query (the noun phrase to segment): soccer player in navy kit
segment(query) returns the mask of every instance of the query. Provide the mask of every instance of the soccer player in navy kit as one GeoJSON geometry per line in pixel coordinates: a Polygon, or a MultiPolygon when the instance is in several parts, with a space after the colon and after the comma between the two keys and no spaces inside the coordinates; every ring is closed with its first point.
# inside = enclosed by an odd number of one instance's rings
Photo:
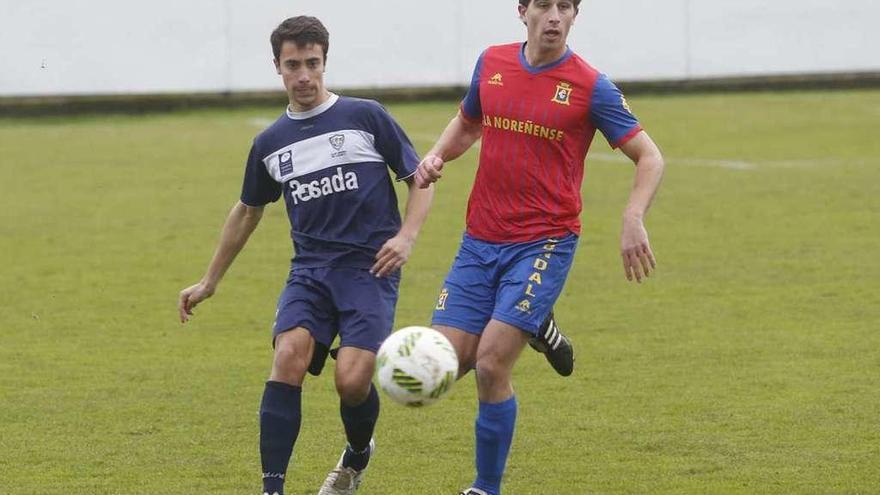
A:
{"type": "Polygon", "coordinates": [[[564,284],[580,233],[581,189],[585,157],[597,129],[636,164],[635,180],[623,218],[621,251],[626,279],[640,281],[656,267],[642,220],[660,183],[664,166],[661,153],[636,120],[618,89],[603,75],[566,47],[566,38],[578,12],[579,0],[519,0],[519,14],[528,31],[527,42],[490,47],[479,57],[468,92],[457,114],[420,164],[415,181],[424,187],[441,178],[443,164],[460,156],[478,139],[482,139],[479,165],[468,205],[466,232],[435,309],[432,324],[450,339],[457,351],[463,373],[475,365],[479,404],[476,426],[476,480],[460,495],[498,495],[515,426],[517,405],[511,381],[511,371],[523,347],[539,332],[564,284]]]}
{"type": "Polygon", "coordinates": [[[284,196],[295,250],[288,281],[280,297],[273,331],[274,359],[260,407],[260,445],[265,495],[282,494],[288,465],[301,423],[301,389],[306,372],[319,373],[328,349],[337,335],[340,340],[335,375],[342,419],[348,443],[339,462],[326,479],[318,495],[351,495],[359,486],[374,446],[372,437],[379,411],[379,398],[372,382],[376,351],[392,329],[401,267],[407,260],[430,206],[433,191],[417,188],[413,179],[419,160],[408,138],[384,108],[374,101],[341,97],[327,91],[322,83],[330,35],[318,19],[303,16],[286,19],[271,35],[275,65],[290,99],[286,112],[254,140],[247,162],[241,196],[226,220],[219,245],[202,280],[179,294],[180,321],[187,322],[195,306],[213,294],[218,283],[259,222],[264,206],[284,196]],[[401,220],[389,170],[410,186],[405,218],[401,220]]]}

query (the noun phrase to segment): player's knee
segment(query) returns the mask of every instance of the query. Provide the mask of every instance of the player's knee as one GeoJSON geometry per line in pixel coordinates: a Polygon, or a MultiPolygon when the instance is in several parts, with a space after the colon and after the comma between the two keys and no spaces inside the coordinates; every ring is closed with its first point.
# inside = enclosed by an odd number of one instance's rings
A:
{"type": "Polygon", "coordinates": [[[480,386],[491,388],[498,384],[504,384],[508,382],[510,378],[510,370],[505,361],[495,354],[489,353],[477,358],[476,365],[477,381],[480,386]]]}
{"type": "Polygon", "coordinates": [[[279,341],[276,346],[273,362],[272,373],[272,379],[300,386],[309,364],[310,358],[307,351],[298,347],[289,342],[279,341]]]}
{"type": "Polygon", "coordinates": [[[338,394],[343,403],[350,406],[358,405],[368,398],[371,386],[371,376],[364,377],[356,373],[343,373],[337,375],[335,380],[336,388],[338,394]]]}
{"type": "Polygon", "coordinates": [[[500,361],[487,357],[477,360],[477,380],[482,381],[494,381],[502,377],[502,369],[500,361]]]}

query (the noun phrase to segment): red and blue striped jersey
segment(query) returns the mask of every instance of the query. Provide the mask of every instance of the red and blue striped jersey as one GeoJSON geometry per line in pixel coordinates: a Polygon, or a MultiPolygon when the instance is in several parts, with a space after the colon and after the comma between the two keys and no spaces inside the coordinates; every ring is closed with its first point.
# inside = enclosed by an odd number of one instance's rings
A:
{"type": "Polygon", "coordinates": [[[467,231],[472,237],[491,242],[522,242],[580,232],[581,193],[585,158],[597,128],[614,148],[622,145],[641,131],[641,126],[630,111],[622,94],[610,80],[569,49],[560,59],[547,65],[535,67],[529,65],[524,54],[524,42],[490,47],[482,53],[476,65],[469,90],[461,105],[463,118],[482,124],[482,140],[479,165],[468,204],[467,231]]]}

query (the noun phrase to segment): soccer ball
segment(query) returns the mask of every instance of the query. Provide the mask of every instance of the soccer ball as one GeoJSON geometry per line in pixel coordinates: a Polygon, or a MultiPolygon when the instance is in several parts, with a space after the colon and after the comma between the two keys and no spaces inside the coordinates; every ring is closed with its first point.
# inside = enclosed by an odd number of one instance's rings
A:
{"type": "Polygon", "coordinates": [[[456,379],[458,371],[458,360],[454,349],[448,339],[439,332],[430,328],[410,325],[391,334],[380,347],[377,356],[377,377],[380,388],[395,402],[414,407],[430,404],[441,398],[449,391],[456,379]]]}

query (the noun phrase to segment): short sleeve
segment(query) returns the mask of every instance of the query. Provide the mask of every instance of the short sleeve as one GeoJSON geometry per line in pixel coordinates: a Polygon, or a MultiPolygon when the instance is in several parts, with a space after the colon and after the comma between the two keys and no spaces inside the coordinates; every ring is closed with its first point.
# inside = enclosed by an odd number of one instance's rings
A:
{"type": "Polygon", "coordinates": [[[372,133],[375,137],[375,147],[386,163],[396,174],[396,180],[402,180],[414,174],[419,164],[419,159],[410,140],[401,127],[386,110],[386,109],[376,102],[372,109],[372,116],[371,121],[373,128],[372,133]]]}
{"type": "Polygon", "coordinates": [[[256,207],[263,206],[269,203],[277,201],[280,197],[282,189],[282,185],[271,177],[265,165],[259,157],[256,144],[253,144],[250,151],[247,162],[245,171],[240,199],[246,205],[256,207]]]}
{"type": "Polygon", "coordinates": [[[485,52],[483,52],[478,59],[473,72],[471,82],[467,93],[461,104],[461,112],[468,120],[477,121],[481,120],[482,112],[480,97],[480,76],[485,52]]]}
{"type": "Polygon", "coordinates": [[[591,105],[590,118],[593,125],[600,130],[612,147],[616,148],[624,144],[640,132],[642,128],[630,109],[623,94],[604,73],[598,79],[595,86],[591,105]]]}

